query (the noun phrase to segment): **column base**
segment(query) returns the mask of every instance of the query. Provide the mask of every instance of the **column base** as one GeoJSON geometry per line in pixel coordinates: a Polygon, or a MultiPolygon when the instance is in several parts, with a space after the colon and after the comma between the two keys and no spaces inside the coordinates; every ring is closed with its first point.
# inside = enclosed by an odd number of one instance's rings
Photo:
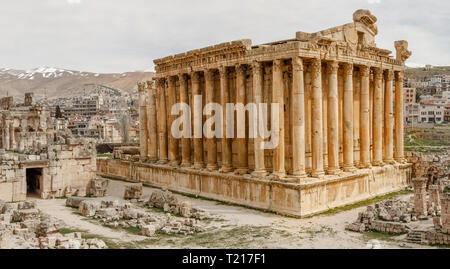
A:
{"type": "Polygon", "coordinates": [[[323,171],[313,171],[311,174],[312,177],[315,178],[321,178],[325,177],[325,172],[323,171]]]}
{"type": "Polygon", "coordinates": [[[354,166],[344,166],[343,169],[344,172],[354,172],[358,169],[354,166]]]}
{"type": "Polygon", "coordinates": [[[206,170],[210,172],[214,172],[218,170],[218,166],[215,164],[209,164],[208,166],[207,164],[206,170]]]}
{"type": "Polygon", "coordinates": [[[199,170],[200,170],[204,168],[204,164],[202,163],[194,163],[193,168],[199,170]]]}
{"type": "Polygon", "coordinates": [[[141,156],[140,158],[140,162],[146,163],[147,161],[148,163],[148,158],[146,155],[145,157],[141,156]]]}
{"type": "Polygon", "coordinates": [[[382,167],[385,165],[383,161],[374,161],[372,164],[373,166],[382,167]]]}
{"type": "Polygon", "coordinates": [[[182,161],[181,166],[183,168],[188,168],[192,167],[192,164],[189,162],[185,162],[183,163],[182,161]]]}
{"type": "Polygon", "coordinates": [[[158,159],[157,164],[167,164],[168,162],[168,160],[166,159],[161,159],[163,160],[159,160],[158,159]]]}
{"type": "Polygon", "coordinates": [[[368,169],[372,168],[372,165],[369,163],[360,163],[358,167],[358,168],[363,169],[368,169]]]}
{"type": "Polygon", "coordinates": [[[272,175],[271,173],[269,178],[272,180],[279,180],[286,177],[286,173],[284,172],[273,172],[272,175]]]}
{"type": "Polygon", "coordinates": [[[157,163],[158,159],[153,157],[152,157],[148,159],[148,162],[151,163],[157,163]]]}
{"type": "Polygon", "coordinates": [[[396,163],[396,161],[392,159],[390,160],[384,160],[384,163],[391,165],[395,165],[396,163]]]}
{"type": "Polygon", "coordinates": [[[219,170],[219,172],[224,173],[228,173],[233,172],[234,169],[232,167],[228,166],[222,166],[219,170]]]}
{"type": "Polygon", "coordinates": [[[239,175],[243,175],[248,174],[248,168],[237,168],[234,172],[234,174],[239,175]]]}
{"type": "Polygon", "coordinates": [[[402,164],[406,163],[406,159],[402,157],[400,158],[395,158],[395,161],[398,163],[402,164]]]}
{"type": "Polygon", "coordinates": [[[326,173],[326,174],[331,175],[338,175],[342,174],[342,170],[341,170],[337,168],[331,168],[327,170],[326,173]]]}
{"type": "Polygon", "coordinates": [[[253,176],[258,178],[262,178],[267,176],[268,175],[267,171],[263,170],[259,171],[254,171],[250,174],[253,176]]]}
{"type": "Polygon", "coordinates": [[[178,167],[179,165],[179,161],[172,161],[168,164],[173,167],[178,167]]]}

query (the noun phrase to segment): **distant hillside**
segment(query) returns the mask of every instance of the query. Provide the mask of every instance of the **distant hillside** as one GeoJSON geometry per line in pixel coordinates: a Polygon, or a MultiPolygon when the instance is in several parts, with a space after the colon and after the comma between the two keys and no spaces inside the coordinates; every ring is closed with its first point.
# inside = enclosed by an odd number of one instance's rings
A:
{"type": "Polygon", "coordinates": [[[41,99],[46,95],[48,99],[72,96],[78,96],[83,94],[87,90],[98,85],[120,91],[130,93],[137,92],[137,82],[149,80],[153,77],[154,73],[150,72],[132,72],[109,74],[105,74],[68,70],[49,67],[43,67],[30,70],[16,70],[4,68],[0,68],[0,97],[4,97],[8,93],[9,96],[13,96],[21,101],[25,92],[35,92],[35,99],[41,99]]]}
{"type": "Polygon", "coordinates": [[[407,68],[405,71],[406,77],[411,78],[422,79],[431,77],[435,75],[450,75],[450,66],[436,66],[427,71],[425,68],[407,68]]]}

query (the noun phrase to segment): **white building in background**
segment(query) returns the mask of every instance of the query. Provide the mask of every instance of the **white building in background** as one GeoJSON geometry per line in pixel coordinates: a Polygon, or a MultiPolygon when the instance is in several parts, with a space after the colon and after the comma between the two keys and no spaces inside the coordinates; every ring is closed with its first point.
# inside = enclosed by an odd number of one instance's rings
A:
{"type": "Polygon", "coordinates": [[[420,121],[422,123],[436,123],[440,124],[440,123],[444,122],[445,110],[445,105],[443,104],[438,104],[428,101],[424,101],[419,104],[420,121]]]}

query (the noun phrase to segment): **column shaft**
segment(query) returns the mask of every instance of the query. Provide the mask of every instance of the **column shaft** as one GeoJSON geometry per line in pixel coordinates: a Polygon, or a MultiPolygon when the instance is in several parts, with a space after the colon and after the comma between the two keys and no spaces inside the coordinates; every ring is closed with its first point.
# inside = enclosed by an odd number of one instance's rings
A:
{"type": "Polygon", "coordinates": [[[385,115],[384,113],[385,121],[385,137],[384,142],[385,158],[385,162],[389,164],[394,164],[393,155],[393,88],[392,90],[393,84],[393,73],[391,70],[387,70],[385,74],[385,104],[384,102],[385,108],[385,115]]]}
{"type": "Polygon", "coordinates": [[[323,95],[322,91],[321,60],[319,59],[315,59],[311,62],[312,88],[312,177],[322,177],[324,174],[323,149],[323,122],[322,115],[323,111],[322,104],[322,99],[323,95]]]}
{"type": "Polygon", "coordinates": [[[145,162],[147,159],[148,146],[147,148],[148,140],[147,118],[147,116],[146,95],[145,94],[145,84],[143,83],[138,83],[139,99],[139,120],[140,120],[139,124],[140,128],[140,155],[141,161],[145,162]]]}
{"type": "Polygon", "coordinates": [[[149,161],[153,162],[157,161],[157,111],[156,106],[155,93],[154,84],[150,81],[147,82],[148,90],[148,130],[149,136],[148,155],[149,161]]]}
{"type": "Polygon", "coordinates": [[[227,112],[226,107],[230,101],[229,84],[228,75],[228,71],[227,67],[222,66],[219,70],[220,75],[221,105],[223,110],[222,113],[223,116],[222,123],[223,128],[222,129],[223,134],[222,143],[222,166],[219,172],[227,173],[233,171],[232,164],[232,139],[227,137],[227,127],[230,123],[227,122],[230,120],[227,116],[227,112]]]}
{"type": "Polygon", "coordinates": [[[335,61],[327,63],[328,84],[329,86],[328,95],[328,158],[328,167],[327,174],[337,174],[340,172],[339,165],[339,114],[338,91],[338,74],[339,64],[335,61]]]}
{"type": "Polygon", "coordinates": [[[293,176],[299,178],[303,178],[307,176],[305,169],[305,154],[306,150],[305,143],[305,102],[304,73],[303,61],[299,56],[292,58],[292,69],[293,75],[291,104],[290,114],[292,125],[291,131],[292,141],[292,146],[293,176]]]}
{"type": "MultiPolygon", "coordinates": [[[[236,174],[243,175],[248,173],[248,142],[247,131],[245,134],[245,138],[236,138],[238,146],[238,167],[235,171],[236,174]]],[[[245,106],[247,102],[246,99],[245,70],[243,65],[236,65],[236,102],[237,104],[241,103],[245,106]]],[[[244,121],[247,122],[247,120],[244,121]]]]}
{"type": "Polygon", "coordinates": [[[260,124],[264,124],[262,116],[259,112],[260,112],[260,104],[263,103],[263,90],[262,86],[263,80],[263,75],[262,64],[259,62],[253,62],[253,90],[254,102],[257,106],[257,110],[255,114],[255,119],[249,119],[252,120],[257,120],[254,124],[255,128],[254,133],[254,148],[255,170],[252,174],[259,177],[265,176],[266,174],[264,155],[264,140],[261,135],[260,131],[260,124]]]}
{"type": "Polygon", "coordinates": [[[403,83],[404,73],[399,71],[395,73],[395,154],[394,156],[396,161],[401,163],[405,162],[404,155],[404,106],[403,83]]]}
{"type": "Polygon", "coordinates": [[[167,163],[168,159],[167,136],[167,116],[166,103],[165,88],[166,86],[165,79],[157,79],[157,88],[158,118],[157,126],[158,128],[158,135],[159,155],[159,159],[158,163],[163,164],[167,163]]]}
{"type": "Polygon", "coordinates": [[[344,83],[343,118],[344,123],[343,138],[343,163],[344,171],[350,172],[355,170],[354,165],[354,160],[353,156],[354,152],[353,139],[353,64],[345,63],[344,66],[344,83]]]}
{"type": "MultiPolygon", "coordinates": [[[[190,136],[191,134],[190,129],[191,131],[190,126],[183,126],[183,129],[186,128],[189,130],[189,137],[182,136],[181,140],[182,152],[182,161],[181,166],[184,167],[190,167],[191,165],[191,149],[190,136]]],[[[187,78],[185,74],[181,74],[177,77],[179,77],[180,87],[180,103],[183,103],[188,105],[189,107],[189,100],[187,82],[187,78]]],[[[190,114],[186,113],[187,114],[183,114],[184,122],[188,122],[190,125],[190,114]]]]}
{"type": "MultiPolygon", "coordinates": [[[[212,133],[207,135],[212,138],[207,138],[207,169],[210,171],[214,171],[218,169],[217,158],[217,150],[216,139],[212,133]]],[[[214,70],[206,70],[205,73],[205,85],[206,95],[205,100],[206,98],[206,105],[214,103],[214,70]]],[[[214,115],[207,116],[207,120],[210,120],[214,115]]]]}
{"type": "Polygon", "coordinates": [[[279,138],[278,145],[274,150],[273,159],[273,176],[278,178],[282,178],[286,176],[285,167],[285,141],[284,118],[284,91],[281,66],[283,62],[280,60],[274,60],[273,63],[272,76],[273,74],[273,89],[272,87],[273,98],[272,99],[273,103],[278,103],[279,111],[278,119],[279,127],[278,134],[279,138]]]}
{"type": "Polygon", "coordinates": [[[370,82],[369,78],[370,72],[370,68],[367,66],[361,66],[360,69],[361,80],[360,105],[360,162],[361,168],[371,168],[370,147],[370,91],[370,82]]]}
{"type": "Polygon", "coordinates": [[[192,72],[191,75],[192,88],[193,98],[193,103],[194,133],[194,169],[201,169],[204,167],[203,154],[203,120],[202,116],[203,114],[202,93],[200,87],[200,80],[198,72],[192,72]]]}
{"type": "Polygon", "coordinates": [[[375,88],[374,86],[373,122],[373,152],[374,150],[373,159],[373,165],[379,166],[383,166],[383,154],[382,135],[383,137],[382,104],[383,100],[382,97],[383,93],[382,92],[382,72],[381,68],[376,68],[374,71],[374,80],[375,88]]]}
{"type": "Polygon", "coordinates": [[[167,110],[169,117],[168,125],[167,127],[168,131],[169,145],[168,151],[169,149],[169,164],[172,166],[178,166],[179,164],[178,143],[178,139],[176,139],[173,135],[171,131],[172,124],[175,119],[176,119],[176,115],[171,115],[171,111],[173,106],[177,103],[176,96],[176,77],[169,77],[168,82],[168,106],[167,110]]]}

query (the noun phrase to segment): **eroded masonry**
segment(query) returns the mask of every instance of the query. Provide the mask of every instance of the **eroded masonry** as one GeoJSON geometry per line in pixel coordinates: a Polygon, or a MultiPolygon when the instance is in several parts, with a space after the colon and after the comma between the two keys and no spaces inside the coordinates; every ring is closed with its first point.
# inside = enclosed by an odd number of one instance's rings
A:
{"type": "MultiPolygon", "coordinates": [[[[174,190],[210,198],[298,216],[308,215],[404,188],[411,177],[411,165],[406,162],[403,149],[403,87],[404,63],[411,54],[406,41],[395,41],[396,57],[392,57],[390,51],[376,47],[375,37],[378,33],[375,16],[366,10],[357,10],[353,16],[353,22],[315,33],[296,32],[295,38],[261,45],[252,45],[250,40],[240,40],[207,47],[155,60],[156,79],[139,85],[140,101],[140,148],[141,158],[139,163],[120,160],[98,160],[98,169],[101,174],[159,185],[174,190]],[[202,95],[202,105],[210,103],[226,104],[231,103],[276,103],[279,107],[279,129],[281,138],[276,149],[263,149],[267,140],[259,135],[255,138],[186,138],[176,139],[171,132],[172,122],[180,116],[170,114],[173,104],[184,103],[194,107],[194,96],[202,95]]],[[[205,123],[215,114],[197,118],[193,115],[181,115],[205,123]]]]}
{"type": "Polygon", "coordinates": [[[33,103],[33,93],[25,94],[25,101],[21,104],[14,104],[12,96],[0,99],[0,199],[9,202],[23,201],[29,196],[47,198],[77,195],[82,196],[86,195],[89,184],[96,175],[96,149],[92,141],[73,137],[69,130],[55,130],[53,119],[46,108],[33,103]]]}

